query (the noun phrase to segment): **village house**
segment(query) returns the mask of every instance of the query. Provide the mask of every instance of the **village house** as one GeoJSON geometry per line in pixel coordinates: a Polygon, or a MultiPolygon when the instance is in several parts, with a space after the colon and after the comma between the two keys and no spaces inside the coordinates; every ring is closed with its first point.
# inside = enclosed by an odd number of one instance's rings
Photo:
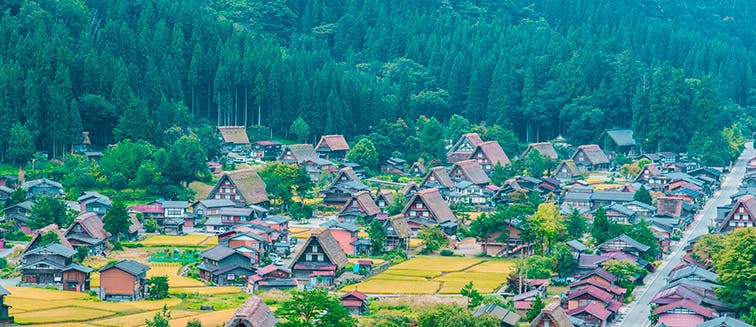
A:
{"type": "Polygon", "coordinates": [[[1,286],[0,287],[0,327],[4,327],[14,323],[14,316],[9,316],[9,309],[11,307],[4,303],[4,297],[11,294],[8,290],[1,286]]]}
{"type": "Polygon", "coordinates": [[[717,318],[712,319],[702,323],[700,323],[695,327],[752,327],[752,326],[740,320],[733,318],[729,316],[725,315],[717,318]]]}
{"type": "Polygon", "coordinates": [[[312,159],[319,158],[314,148],[311,144],[293,144],[284,146],[282,150],[278,160],[283,163],[292,164],[300,164],[312,159]]]}
{"type": "Polygon", "coordinates": [[[539,154],[544,156],[548,158],[553,161],[555,161],[558,159],[558,155],[553,145],[549,142],[543,142],[539,143],[530,143],[520,156],[520,158],[527,158],[531,151],[537,150],[539,154]]]}
{"type": "Polygon", "coordinates": [[[256,272],[252,267],[255,262],[255,260],[229,247],[219,245],[201,253],[203,259],[202,263],[198,266],[200,279],[204,280],[215,285],[235,285],[246,284],[247,278],[256,272]]]}
{"type": "Polygon", "coordinates": [[[5,219],[11,219],[22,225],[28,222],[31,218],[30,216],[33,205],[34,207],[34,202],[28,200],[9,207],[8,207],[3,210],[5,214],[5,219]]]}
{"type": "Polygon", "coordinates": [[[652,314],[658,316],[657,326],[664,324],[665,326],[674,327],[692,327],[717,316],[714,311],[687,299],[683,299],[668,304],[662,305],[653,310],[652,314]]]}
{"type": "Polygon", "coordinates": [[[288,268],[271,264],[270,265],[257,269],[255,273],[248,278],[247,292],[252,293],[260,291],[275,289],[282,290],[296,288],[298,284],[292,273],[288,268]]]}
{"type": "Polygon", "coordinates": [[[128,232],[124,235],[120,236],[122,241],[136,241],[139,237],[143,231],[143,226],[137,217],[136,213],[129,213],[130,226],[128,232]]]}
{"type": "MultiPolygon", "coordinates": [[[[605,207],[606,216],[608,220],[618,224],[625,225],[630,225],[634,223],[639,220],[638,213],[618,203],[615,203],[605,207]]],[[[595,210],[593,210],[591,215],[595,215],[595,210]]]]}
{"type": "Polygon", "coordinates": [[[241,252],[251,258],[253,264],[259,261],[260,254],[264,254],[271,250],[272,244],[279,239],[280,234],[267,226],[261,226],[256,224],[250,223],[251,224],[239,226],[231,230],[218,235],[218,245],[227,247],[241,252]]]}
{"type": "Polygon", "coordinates": [[[383,227],[386,232],[386,235],[383,247],[386,252],[398,249],[406,251],[409,249],[409,239],[413,233],[406,219],[403,215],[396,215],[387,218],[379,220],[383,223],[383,227]]]}
{"type": "Polygon", "coordinates": [[[357,249],[354,245],[358,238],[358,234],[360,230],[360,227],[352,223],[335,221],[331,220],[321,225],[321,227],[325,227],[329,229],[332,235],[337,241],[340,247],[347,255],[358,256],[368,251],[356,251],[359,250],[366,250],[364,249],[357,249]]]}
{"type": "Polygon", "coordinates": [[[197,201],[193,205],[193,212],[197,219],[203,219],[213,217],[220,217],[220,210],[223,208],[233,208],[237,206],[235,202],[228,199],[221,199],[217,200],[213,199],[206,199],[197,201]]]}
{"type": "Polygon", "coordinates": [[[388,207],[392,205],[394,201],[393,196],[393,192],[389,190],[379,190],[375,197],[375,204],[379,209],[381,213],[387,213],[388,207]]]}
{"type": "Polygon", "coordinates": [[[599,137],[603,142],[604,149],[617,153],[621,153],[627,155],[632,155],[636,150],[636,142],[634,138],[634,134],[632,129],[613,129],[607,130],[599,137]]]}
{"type": "Polygon", "coordinates": [[[20,186],[26,190],[26,195],[27,199],[31,199],[36,198],[40,196],[45,196],[60,197],[64,195],[63,188],[62,184],[45,178],[44,178],[34,180],[25,182],[20,186]]]}
{"type": "Polygon", "coordinates": [[[756,197],[750,194],[741,197],[737,199],[732,208],[725,217],[723,221],[717,227],[717,232],[722,233],[726,233],[735,230],[736,228],[751,227],[756,226],[756,197]]]}
{"type": "Polygon", "coordinates": [[[234,152],[241,152],[249,148],[250,142],[246,130],[246,126],[218,126],[217,128],[220,134],[220,138],[223,143],[221,148],[223,153],[234,152]]]}
{"type": "Polygon", "coordinates": [[[62,286],[62,289],[76,291],[85,291],[89,290],[90,273],[91,269],[73,263],[72,259],[76,251],[57,243],[53,243],[25,251],[22,255],[21,260],[21,264],[17,269],[21,271],[21,282],[24,284],[41,285],[53,285],[62,286]]]}
{"type": "Polygon", "coordinates": [[[209,218],[204,224],[207,231],[224,231],[229,230],[235,226],[245,224],[256,218],[253,217],[254,209],[247,207],[223,207],[218,210],[218,214],[209,218]]]}
{"type": "Polygon", "coordinates": [[[343,135],[323,135],[318,143],[315,147],[315,150],[320,158],[331,160],[339,160],[345,158],[347,153],[350,148],[343,135]]]}
{"type": "Polygon", "coordinates": [[[451,146],[447,152],[446,156],[447,162],[451,164],[464,160],[468,160],[472,154],[479,145],[483,143],[481,137],[476,133],[468,133],[460,136],[460,138],[451,146]]]}
{"type": "MultiPolygon", "coordinates": [[[[609,317],[617,312],[621,306],[621,302],[614,299],[614,296],[610,293],[596,287],[590,285],[576,290],[571,290],[571,293],[568,293],[566,297],[568,310],[568,315],[573,315],[569,313],[572,311],[578,310],[591,303],[596,304],[603,310],[610,311],[603,320],[604,324],[609,317]]],[[[601,310],[595,310],[601,312],[601,310]]]]}
{"type": "Polygon", "coordinates": [[[594,144],[584,145],[579,146],[571,157],[571,160],[575,163],[578,168],[589,171],[599,171],[608,170],[610,166],[610,162],[607,156],[599,146],[594,144]]]}
{"type": "Polygon", "coordinates": [[[224,327],[275,327],[278,321],[268,306],[264,303],[260,297],[252,295],[235,312],[233,316],[225,323],[224,327]]]}
{"type": "Polygon", "coordinates": [[[75,250],[65,237],[65,234],[63,230],[61,230],[57,224],[51,224],[33,232],[32,238],[26,246],[23,253],[34,249],[40,246],[42,242],[42,236],[50,232],[57,234],[59,242],[59,244],[63,246],[72,250],[75,250]]]}
{"type": "Polygon", "coordinates": [[[414,230],[418,230],[424,226],[438,226],[448,235],[455,235],[457,230],[458,222],[456,217],[441,196],[438,190],[433,188],[417,191],[409,200],[402,211],[402,215],[407,218],[410,227],[414,230]]]}
{"type": "Polygon", "coordinates": [[[356,290],[343,294],[340,298],[341,304],[349,311],[351,315],[361,315],[365,314],[369,312],[369,301],[367,295],[356,290]]]}
{"type": "Polygon", "coordinates": [[[193,227],[194,223],[194,219],[189,217],[187,210],[188,206],[188,202],[184,201],[163,201],[162,206],[164,211],[163,216],[165,219],[180,220],[184,223],[185,227],[193,227]]]}
{"type": "Polygon", "coordinates": [[[269,200],[266,191],[266,186],[255,170],[239,170],[222,175],[218,182],[208,195],[207,199],[228,199],[236,203],[241,206],[254,205],[267,206],[269,200]]]}
{"type": "Polygon", "coordinates": [[[471,160],[475,160],[487,174],[491,174],[497,165],[503,167],[511,163],[508,157],[500,145],[497,141],[488,141],[480,144],[474,151],[469,158],[471,160]]]}
{"type": "Polygon", "coordinates": [[[331,173],[337,171],[333,162],[325,159],[320,158],[316,156],[314,158],[306,160],[301,164],[303,164],[308,175],[313,182],[317,182],[320,181],[324,173],[331,173]]]}
{"type": "Polygon", "coordinates": [[[0,185],[0,202],[5,203],[11,196],[11,195],[14,191],[15,190],[5,185],[0,185]]]}
{"type": "Polygon", "coordinates": [[[559,305],[559,301],[554,301],[547,304],[541,312],[530,323],[529,327],[574,327],[574,326],[569,317],[559,305]]]}
{"type": "Polygon", "coordinates": [[[328,229],[321,229],[313,232],[300,251],[294,257],[291,263],[290,268],[294,275],[300,283],[308,285],[308,287],[331,286],[337,276],[344,268],[348,263],[346,255],[339,245],[339,244],[328,229]]]}
{"type": "Polygon", "coordinates": [[[449,174],[450,178],[455,182],[454,188],[460,196],[460,199],[471,205],[484,205],[494,193],[486,191],[486,186],[490,183],[490,179],[480,165],[474,160],[463,160],[454,164],[449,174]]]}
{"type": "Polygon", "coordinates": [[[155,220],[158,224],[162,223],[163,216],[164,210],[163,212],[162,202],[155,201],[145,204],[139,204],[129,207],[128,210],[129,213],[138,213],[142,215],[143,221],[151,220],[155,220]]]}
{"type": "Polygon", "coordinates": [[[612,316],[612,312],[606,309],[600,304],[593,302],[576,308],[567,310],[566,313],[567,315],[578,318],[585,322],[588,326],[605,327],[609,321],[612,316]]]}
{"type": "Polygon", "coordinates": [[[338,215],[338,220],[340,221],[354,224],[360,221],[364,224],[367,224],[379,214],[381,213],[381,209],[376,204],[368,191],[360,191],[355,193],[354,193],[341,210],[338,215]]]}
{"type": "Polygon", "coordinates": [[[473,312],[473,317],[479,317],[486,314],[491,315],[498,319],[500,322],[499,327],[515,327],[521,318],[518,314],[505,309],[502,307],[494,303],[492,303],[478,308],[473,312]]]}
{"type": "Polygon", "coordinates": [[[657,185],[658,180],[653,178],[658,176],[662,173],[656,164],[645,164],[634,180],[634,182],[643,184],[648,185],[649,188],[653,190],[659,190],[663,189],[663,186],[657,185]]]}
{"type": "Polygon", "coordinates": [[[96,213],[91,212],[87,212],[77,216],[65,232],[65,237],[72,246],[76,247],[83,246],[89,248],[89,255],[99,255],[104,253],[106,249],[108,239],[111,235],[109,232],[105,231],[103,222],[96,213]]]}
{"type": "Polygon", "coordinates": [[[649,250],[650,247],[639,242],[635,240],[624,234],[611,239],[597,246],[598,252],[620,251],[634,256],[639,257],[644,253],[649,250]]]}
{"type": "Polygon", "coordinates": [[[592,193],[590,198],[591,206],[590,208],[594,210],[602,207],[606,208],[614,204],[620,204],[620,205],[634,201],[634,193],[630,192],[604,191],[596,191],[592,193]]]}
{"type": "Polygon", "coordinates": [[[412,164],[412,165],[408,171],[408,175],[415,177],[422,177],[426,175],[427,174],[427,170],[424,165],[422,161],[417,161],[412,164]]]}
{"type": "Polygon", "coordinates": [[[130,260],[121,260],[121,261],[107,265],[99,270],[100,274],[100,299],[106,301],[134,301],[144,299],[147,295],[149,281],[146,277],[146,272],[151,268],[138,262],[130,260]]]}
{"type": "Polygon", "coordinates": [[[360,179],[355,173],[353,169],[349,167],[345,167],[340,170],[331,183],[323,192],[324,196],[323,202],[330,204],[343,204],[349,201],[355,193],[362,191],[368,191],[371,189],[363,184],[360,179]]]}
{"type": "Polygon", "coordinates": [[[275,141],[258,141],[251,145],[250,158],[261,160],[265,158],[277,158],[281,153],[282,143],[275,141]]]}
{"type": "Polygon", "coordinates": [[[79,209],[83,212],[92,212],[96,214],[100,217],[104,216],[108,208],[111,206],[112,202],[109,197],[103,195],[97,192],[93,191],[85,191],[84,194],[78,197],[77,200],[81,208],[79,209]]]}
{"type": "Polygon", "coordinates": [[[380,169],[381,173],[386,174],[400,175],[404,174],[404,170],[405,168],[406,160],[400,158],[392,157],[387,159],[383,164],[382,162],[380,169]]]}
{"type": "Polygon", "coordinates": [[[481,248],[484,254],[496,257],[507,256],[511,256],[520,254],[527,255],[532,254],[534,247],[533,243],[525,241],[521,235],[523,233],[522,229],[518,227],[520,221],[517,219],[513,219],[505,223],[506,230],[494,232],[487,235],[484,238],[477,241],[481,244],[481,248]]]}
{"type": "Polygon", "coordinates": [[[452,202],[452,198],[456,198],[456,192],[454,183],[447,172],[445,167],[441,166],[437,166],[430,169],[426,175],[418,186],[419,189],[435,188],[441,193],[447,203],[452,202]]]}
{"type": "Polygon", "coordinates": [[[420,190],[420,187],[414,182],[410,181],[402,188],[401,193],[404,197],[405,199],[409,199],[412,196],[418,191],[420,190]]]}

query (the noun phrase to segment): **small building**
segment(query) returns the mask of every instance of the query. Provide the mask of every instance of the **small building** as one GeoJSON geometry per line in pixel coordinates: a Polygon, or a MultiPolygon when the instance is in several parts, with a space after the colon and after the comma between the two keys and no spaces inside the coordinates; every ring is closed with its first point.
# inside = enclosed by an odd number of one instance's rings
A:
{"type": "Polygon", "coordinates": [[[737,199],[733,205],[732,208],[727,214],[722,222],[717,227],[717,232],[722,233],[726,233],[735,230],[736,228],[751,227],[756,226],[756,198],[754,195],[748,194],[737,199]]]}
{"type": "Polygon", "coordinates": [[[636,257],[640,257],[642,253],[644,253],[649,250],[649,246],[643,244],[624,234],[621,235],[607,241],[597,246],[598,252],[621,251],[630,254],[636,257]]]}
{"type": "Polygon", "coordinates": [[[565,312],[559,305],[559,301],[554,301],[547,304],[541,312],[531,322],[529,326],[532,327],[574,327],[574,326],[569,317],[565,312]]]}
{"type": "Polygon", "coordinates": [[[348,263],[348,260],[344,251],[340,248],[339,244],[328,229],[322,229],[313,232],[300,251],[293,258],[290,268],[298,281],[303,282],[311,287],[324,286],[332,286],[337,274],[341,272],[348,263]]]}
{"type": "Polygon", "coordinates": [[[540,143],[533,143],[529,144],[525,151],[521,154],[520,158],[527,158],[531,151],[537,150],[539,154],[543,155],[553,161],[555,161],[558,159],[558,155],[554,147],[550,142],[542,142],[540,143]]]}
{"type": "Polygon", "coordinates": [[[648,185],[652,190],[658,190],[663,189],[663,185],[660,187],[656,185],[654,177],[659,176],[661,172],[656,164],[645,164],[639,173],[634,180],[634,182],[648,185]]]}
{"type": "Polygon", "coordinates": [[[14,323],[14,318],[11,316],[9,316],[9,309],[11,307],[4,303],[4,297],[11,294],[8,290],[1,286],[0,287],[0,327],[4,327],[14,323]]]}
{"type": "Polygon", "coordinates": [[[469,159],[472,154],[479,145],[483,143],[481,137],[476,133],[468,133],[462,135],[449,149],[446,155],[447,162],[452,164],[460,161],[469,159]]]}
{"type": "Polygon", "coordinates": [[[28,222],[31,218],[30,217],[32,208],[34,205],[33,201],[28,200],[23,202],[22,202],[4,209],[5,217],[7,219],[11,219],[15,220],[18,224],[24,224],[28,222]]]}
{"type": "Polygon", "coordinates": [[[189,215],[187,214],[188,202],[184,201],[163,201],[162,206],[164,211],[163,216],[166,219],[182,220],[186,225],[187,221],[190,225],[185,227],[193,227],[193,219],[186,221],[185,220],[189,215]]]}
{"type": "Polygon", "coordinates": [[[378,207],[368,191],[360,191],[353,194],[351,198],[346,203],[338,215],[339,222],[340,221],[354,224],[361,220],[363,224],[367,224],[374,219],[382,210],[378,207]]]}
{"type": "Polygon", "coordinates": [[[252,266],[255,261],[249,257],[234,249],[219,245],[201,253],[203,261],[199,266],[199,274],[201,279],[216,285],[246,285],[248,277],[256,273],[252,266]]]}
{"type": "Polygon", "coordinates": [[[269,201],[265,183],[259,176],[255,170],[247,169],[249,170],[240,170],[224,174],[222,176],[208,195],[207,199],[213,199],[217,200],[226,199],[233,201],[239,206],[256,205],[267,206],[269,201]]]}
{"type": "Polygon", "coordinates": [[[130,226],[128,232],[125,236],[122,236],[122,240],[133,241],[137,240],[143,231],[143,226],[137,217],[136,213],[129,213],[130,226]]]}
{"type": "Polygon", "coordinates": [[[193,212],[197,219],[200,219],[212,217],[216,217],[220,215],[220,210],[224,208],[232,208],[236,207],[236,203],[229,199],[206,199],[197,201],[193,205],[193,212]]]}
{"type": "Polygon", "coordinates": [[[281,153],[282,143],[275,141],[258,141],[252,145],[250,153],[250,157],[256,159],[261,160],[265,158],[275,158],[279,157],[281,153]]]}
{"type": "Polygon", "coordinates": [[[315,149],[319,157],[329,160],[337,160],[345,158],[347,153],[350,148],[343,135],[325,135],[320,138],[320,140],[316,146],[315,149]]]}
{"type": "Polygon", "coordinates": [[[466,160],[462,161],[459,161],[453,165],[449,173],[449,176],[452,180],[457,182],[462,181],[466,181],[481,186],[485,186],[490,183],[490,179],[484,170],[478,162],[474,160],[466,160]]]}
{"type": "Polygon", "coordinates": [[[370,190],[370,188],[363,184],[360,179],[355,173],[353,169],[349,167],[345,167],[340,170],[331,183],[323,192],[324,196],[323,202],[330,204],[343,204],[349,201],[357,192],[370,190]]]}
{"type": "Polygon", "coordinates": [[[99,217],[103,217],[108,209],[112,204],[110,198],[97,192],[91,191],[85,191],[84,194],[78,197],[77,201],[81,207],[81,212],[91,212],[96,213],[99,217]]]}
{"type": "Polygon", "coordinates": [[[696,325],[696,327],[754,327],[740,320],[725,315],[721,317],[715,318],[705,322],[696,325]]]}
{"type": "Polygon", "coordinates": [[[295,288],[299,285],[298,284],[292,273],[288,268],[271,264],[270,265],[260,268],[252,275],[248,279],[247,292],[252,293],[259,291],[274,289],[283,290],[295,288]]]}
{"type": "Polygon", "coordinates": [[[0,202],[4,203],[3,204],[9,199],[11,195],[14,191],[15,190],[5,185],[0,185],[0,202]]]}
{"type": "Polygon", "coordinates": [[[45,196],[60,197],[64,196],[63,188],[62,184],[45,178],[24,182],[21,187],[26,190],[26,197],[29,199],[36,198],[40,196],[45,196]]]}
{"type": "Polygon", "coordinates": [[[627,155],[633,153],[637,144],[632,129],[614,129],[610,130],[606,130],[600,137],[603,141],[604,148],[610,151],[627,155]]]}
{"type": "Polygon", "coordinates": [[[634,193],[630,192],[606,191],[596,191],[591,193],[590,200],[591,205],[590,208],[594,210],[602,207],[606,208],[614,204],[618,204],[622,205],[634,201],[634,193]]]}
{"type": "Polygon", "coordinates": [[[162,224],[163,215],[164,211],[161,202],[155,201],[145,204],[139,204],[129,207],[128,210],[129,213],[138,213],[142,215],[143,221],[151,220],[155,220],[159,225],[162,224]]]}
{"type": "Polygon", "coordinates": [[[577,307],[576,308],[567,310],[566,314],[572,317],[576,317],[580,319],[586,323],[590,326],[602,327],[606,327],[612,316],[612,312],[606,309],[600,304],[594,303],[596,302],[592,302],[585,305],[577,307]]]}
{"type": "Polygon", "coordinates": [[[96,213],[91,212],[87,212],[76,217],[65,233],[65,237],[71,245],[76,247],[83,246],[89,248],[90,255],[98,255],[103,253],[106,249],[108,239],[111,235],[109,232],[105,231],[103,222],[96,213]]]}
{"type": "Polygon", "coordinates": [[[341,248],[346,254],[354,256],[361,255],[356,252],[353,244],[358,240],[358,234],[360,230],[359,226],[348,222],[340,222],[331,220],[321,225],[321,227],[325,227],[329,229],[332,235],[336,240],[341,248]]]}
{"type": "Polygon", "coordinates": [[[130,260],[124,260],[107,265],[99,270],[100,274],[100,299],[106,301],[134,301],[143,299],[147,296],[148,286],[149,282],[146,277],[146,272],[151,268],[138,262],[130,260]]]}
{"type": "Polygon", "coordinates": [[[312,159],[319,158],[314,148],[311,144],[293,144],[291,145],[287,145],[282,148],[281,154],[279,157],[279,161],[283,163],[294,164],[300,164],[312,159]]]}
{"type": "Polygon", "coordinates": [[[589,145],[583,145],[579,146],[571,157],[571,160],[574,161],[577,167],[589,171],[599,171],[608,170],[610,167],[610,162],[607,156],[599,146],[595,144],[591,144],[589,145]]]}
{"type": "Polygon", "coordinates": [[[509,311],[498,305],[494,303],[492,303],[478,308],[473,312],[473,316],[478,317],[486,314],[491,315],[497,318],[500,322],[500,327],[515,327],[521,318],[517,313],[509,311]]]}
{"type": "Polygon", "coordinates": [[[392,157],[386,160],[380,167],[382,173],[385,174],[401,175],[404,174],[405,164],[406,164],[406,160],[400,158],[392,157]]]}
{"type": "Polygon", "coordinates": [[[185,234],[183,229],[186,222],[182,219],[172,218],[167,218],[163,220],[163,225],[159,229],[162,234],[169,235],[181,235],[185,234]]]}
{"type": "Polygon", "coordinates": [[[232,317],[225,323],[224,327],[275,327],[278,321],[273,314],[269,307],[263,302],[261,298],[253,295],[248,298],[244,304],[237,309],[232,317]]]}
{"type": "Polygon", "coordinates": [[[379,209],[381,213],[387,213],[388,207],[392,205],[394,200],[393,196],[393,192],[389,190],[379,190],[375,197],[375,204],[379,209]]]}
{"type": "Polygon", "coordinates": [[[500,145],[497,141],[488,141],[480,144],[471,155],[469,159],[477,162],[487,174],[491,174],[497,165],[503,167],[511,163],[508,157],[500,145]]]}
{"type": "Polygon", "coordinates": [[[409,250],[409,240],[413,233],[406,219],[403,215],[395,215],[382,220],[384,229],[386,231],[386,235],[384,243],[384,251],[389,251],[397,249],[405,251],[409,250]]]}
{"type": "Polygon", "coordinates": [[[222,151],[226,153],[231,152],[241,152],[249,148],[250,143],[245,126],[218,126],[217,128],[220,134],[221,141],[223,142],[222,151]]]}
{"type": "Polygon", "coordinates": [[[408,175],[415,177],[421,177],[426,175],[427,174],[427,170],[424,165],[421,161],[417,161],[412,164],[412,165],[408,171],[408,175]]]}
{"type": "Polygon", "coordinates": [[[621,306],[621,302],[615,300],[612,294],[596,287],[590,285],[570,292],[568,293],[566,298],[568,305],[568,310],[575,310],[583,307],[589,303],[596,303],[607,310],[613,314],[617,312],[621,306]]]}
{"type": "Polygon", "coordinates": [[[414,230],[418,230],[423,226],[431,226],[438,225],[448,235],[455,235],[458,223],[456,216],[454,215],[449,206],[445,203],[438,190],[434,188],[430,188],[416,192],[407,203],[402,211],[402,215],[407,219],[410,227],[414,230]]]}
{"type": "Polygon", "coordinates": [[[72,263],[62,269],[62,289],[68,291],[85,292],[90,290],[90,275],[93,270],[94,269],[73,263],[72,263]]]}
{"type": "Polygon", "coordinates": [[[60,245],[62,244],[53,243],[27,250],[22,254],[20,267],[16,268],[21,271],[21,281],[23,284],[44,285],[61,285],[63,282],[63,270],[72,265],[72,257],[77,253],[73,249],[60,245]]]}
{"type": "Polygon", "coordinates": [[[447,172],[445,167],[441,166],[437,166],[430,169],[428,173],[421,182],[418,186],[420,190],[421,189],[435,188],[443,193],[450,192],[454,190],[454,183],[447,172]]]}
{"type": "Polygon", "coordinates": [[[341,304],[353,315],[361,315],[365,314],[369,312],[369,301],[367,295],[356,290],[354,290],[341,296],[340,299],[341,304]]]}
{"type": "Polygon", "coordinates": [[[562,160],[557,166],[554,170],[552,174],[556,179],[564,181],[582,179],[582,174],[576,165],[574,161],[570,160],[562,160]]]}
{"type": "Polygon", "coordinates": [[[717,316],[717,314],[712,310],[687,299],[682,299],[668,304],[662,305],[653,310],[652,314],[658,316],[658,325],[664,324],[665,326],[674,327],[693,327],[717,316]]]}

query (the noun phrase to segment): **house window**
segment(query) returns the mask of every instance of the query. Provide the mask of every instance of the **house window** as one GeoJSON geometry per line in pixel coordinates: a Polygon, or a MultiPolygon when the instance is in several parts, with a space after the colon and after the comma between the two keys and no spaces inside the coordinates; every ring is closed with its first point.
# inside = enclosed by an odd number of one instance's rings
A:
{"type": "Polygon", "coordinates": [[[233,280],[235,279],[235,275],[233,274],[228,274],[227,277],[228,280],[233,280]]]}
{"type": "Polygon", "coordinates": [[[410,210],[410,216],[416,216],[417,215],[416,211],[412,210],[411,212],[410,210]]]}
{"type": "Polygon", "coordinates": [[[317,245],[313,245],[312,247],[312,251],[313,253],[317,253],[318,251],[318,247],[317,245]]]}
{"type": "Polygon", "coordinates": [[[425,208],[424,207],[423,203],[419,203],[415,206],[419,209],[425,208]]]}
{"type": "Polygon", "coordinates": [[[744,213],[744,209],[741,205],[741,208],[740,206],[738,212],[740,213],[744,213]]]}
{"type": "Polygon", "coordinates": [[[324,256],[319,254],[317,258],[318,261],[320,262],[324,261],[324,256]]]}
{"type": "Polygon", "coordinates": [[[429,178],[430,181],[435,181],[436,180],[435,176],[431,175],[429,178]]]}
{"type": "Polygon", "coordinates": [[[310,254],[306,254],[306,261],[312,261],[312,255],[310,254]]]}
{"type": "Polygon", "coordinates": [[[428,217],[429,215],[430,214],[426,211],[425,210],[422,214],[423,217],[428,217]]]}

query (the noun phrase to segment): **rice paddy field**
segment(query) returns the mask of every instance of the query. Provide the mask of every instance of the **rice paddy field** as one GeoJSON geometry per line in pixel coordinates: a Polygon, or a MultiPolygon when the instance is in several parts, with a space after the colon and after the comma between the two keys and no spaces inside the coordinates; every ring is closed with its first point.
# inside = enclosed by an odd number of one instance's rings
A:
{"type": "Polygon", "coordinates": [[[81,327],[85,326],[106,327],[124,326],[129,327],[146,326],[145,320],[151,318],[166,306],[171,314],[171,326],[185,326],[190,319],[199,319],[204,326],[214,326],[224,323],[247,296],[238,288],[212,288],[217,290],[206,292],[210,287],[193,288],[193,295],[186,299],[172,298],[154,301],[149,300],[130,302],[102,302],[83,293],[35,288],[5,287],[12,293],[4,299],[6,303],[11,306],[10,314],[15,317],[15,322],[20,325],[81,327]],[[203,311],[197,310],[195,303],[208,303],[217,305],[218,311],[203,311]],[[229,303],[233,308],[224,307],[222,303],[229,303]],[[228,295],[220,295],[214,292],[224,292],[228,295]],[[204,293],[204,297],[199,296],[204,293]]]}
{"type": "Polygon", "coordinates": [[[491,293],[505,282],[508,275],[515,267],[515,263],[508,260],[484,260],[479,258],[420,256],[394,266],[379,274],[358,284],[346,286],[341,290],[347,292],[355,289],[368,294],[458,294],[462,287],[471,281],[475,282],[474,287],[482,293],[487,294],[491,293]]]}
{"type": "Polygon", "coordinates": [[[218,237],[198,234],[188,234],[184,235],[151,235],[138,243],[146,247],[208,247],[217,245],[217,238],[218,237]]]}

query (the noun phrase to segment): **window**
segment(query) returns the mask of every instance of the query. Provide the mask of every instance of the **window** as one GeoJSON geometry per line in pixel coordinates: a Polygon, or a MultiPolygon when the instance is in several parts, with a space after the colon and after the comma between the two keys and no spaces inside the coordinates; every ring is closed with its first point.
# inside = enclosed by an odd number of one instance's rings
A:
{"type": "Polygon", "coordinates": [[[410,210],[410,216],[416,216],[417,215],[416,211],[412,210],[411,212],[410,210]]]}
{"type": "Polygon", "coordinates": [[[318,246],[316,245],[312,245],[312,251],[313,253],[317,253],[318,251],[318,246]]]}
{"type": "Polygon", "coordinates": [[[741,205],[741,207],[739,207],[738,212],[740,213],[744,213],[744,209],[741,205]]]}
{"type": "Polygon", "coordinates": [[[317,257],[317,261],[321,262],[324,261],[324,255],[320,255],[320,253],[317,257]]]}
{"type": "Polygon", "coordinates": [[[424,207],[423,203],[419,203],[415,206],[420,209],[424,208],[424,207]]]}
{"type": "Polygon", "coordinates": [[[306,261],[312,261],[312,255],[310,254],[306,254],[306,261]]]}
{"type": "Polygon", "coordinates": [[[429,215],[430,214],[426,211],[425,210],[422,214],[423,217],[428,217],[429,215]]]}

